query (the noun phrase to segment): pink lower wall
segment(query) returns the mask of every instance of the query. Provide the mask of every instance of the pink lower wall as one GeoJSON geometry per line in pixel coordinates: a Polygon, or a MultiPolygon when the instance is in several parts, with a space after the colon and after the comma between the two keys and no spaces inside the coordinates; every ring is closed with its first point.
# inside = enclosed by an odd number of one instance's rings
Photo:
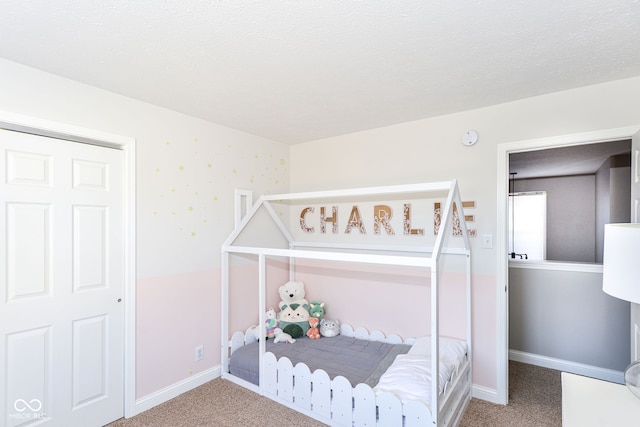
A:
{"type": "Polygon", "coordinates": [[[136,398],[142,397],[162,389],[219,364],[220,358],[220,313],[220,277],[219,270],[205,271],[150,278],[138,279],[136,293],[137,306],[136,331],[136,398]],[[204,345],[204,359],[195,363],[195,347],[199,345],[204,345]]]}
{"type": "MultiPolygon", "coordinates": [[[[257,325],[259,318],[259,278],[258,265],[257,261],[230,267],[229,280],[229,333],[231,334],[236,331],[245,331],[249,326],[257,325]]],[[[281,260],[266,260],[266,278],[265,308],[273,308],[277,310],[278,304],[280,300],[278,292],[279,286],[288,281],[289,275],[288,263],[281,260]]]]}
{"type": "MultiPolygon", "coordinates": [[[[308,301],[317,300],[326,304],[326,318],[338,320],[356,327],[366,327],[369,331],[380,330],[387,334],[394,333],[406,338],[430,335],[430,270],[360,264],[330,263],[298,261],[296,265],[296,279],[304,283],[308,301]]],[[[472,322],[472,337],[474,344],[474,366],[482,366],[484,369],[474,369],[473,380],[475,384],[487,384],[493,382],[496,375],[494,359],[496,344],[495,331],[497,327],[495,315],[496,310],[495,285],[495,276],[472,275],[472,297],[473,301],[472,322]]],[[[466,338],[466,295],[464,273],[454,272],[443,272],[440,283],[440,334],[466,338]]]]}
{"type": "MultiPolygon", "coordinates": [[[[221,275],[220,268],[204,271],[139,279],[137,283],[136,296],[137,303],[136,334],[136,399],[147,396],[220,364],[221,360],[221,275]],[[204,345],[204,359],[195,363],[195,346],[204,345]]],[[[230,271],[230,331],[243,330],[258,322],[258,277],[257,262],[233,267],[230,271]]],[[[270,284],[267,294],[267,307],[278,303],[277,287],[288,279],[287,265],[280,262],[268,262],[267,267],[267,278],[270,284]]]]}
{"type": "MultiPolygon", "coordinates": [[[[221,270],[212,270],[140,279],[137,283],[136,395],[138,399],[183,381],[193,375],[218,366],[221,360],[221,270]],[[199,345],[204,345],[204,359],[195,363],[195,348],[199,345]]],[[[397,334],[405,338],[429,335],[430,319],[430,275],[427,270],[357,264],[298,261],[296,265],[296,279],[305,283],[306,299],[326,302],[326,318],[339,320],[353,326],[397,334]]],[[[488,368],[474,370],[474,383],[483,384],[491,381],[497,373],[491,369],[496,346],[495,333],[495,276],[472,275],[474,360],[474,366],[483,366],[488,368]]],[[[232,265],[230,272],[229,332],[244,330],[258,322],[258,263],[246,260],[238,265],[232,265]]],[[[443,273],[441,281],[441,334],[465,338],[465,294],[463,273],[443,273]]],[[[289,279],[288,264],[281,260],[267,260],[267,276],[266,307],[276,307],[280,299],[277,289],[289,279]]]]}

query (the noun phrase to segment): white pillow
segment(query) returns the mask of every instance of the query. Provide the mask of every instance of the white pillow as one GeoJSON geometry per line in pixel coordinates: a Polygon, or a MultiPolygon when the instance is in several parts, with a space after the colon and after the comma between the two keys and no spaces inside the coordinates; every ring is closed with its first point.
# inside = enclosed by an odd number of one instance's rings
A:
{"type": "MultiPolygon", "coordinates": [[[[454,360],[459,360],[467,353],[467,346],[465,341],[456,338],[446,337],[440,337],[439,341],[440,347],[440,356],[446,355],[454,360]]],[[[407,354],[418,356],[431,356],[431,336],[424,336],[416,339],[415,342],[407,354]]]]}

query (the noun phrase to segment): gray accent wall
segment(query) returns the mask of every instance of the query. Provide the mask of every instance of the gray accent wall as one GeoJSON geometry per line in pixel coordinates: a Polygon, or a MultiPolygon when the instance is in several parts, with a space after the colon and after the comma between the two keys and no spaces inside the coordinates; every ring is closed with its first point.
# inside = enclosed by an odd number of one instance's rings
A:
{"type": "Polygon", "coordinates": [[[541,268],[518,268],[510,267],[509,272],[509,290],[510,294],[509,311],[509,349],[622,372],[629,363],[630,308],[629,303],[607,295],[602,290],[602,273],[548,270],[541,268]]]}
{"type": "Polygon", "coordinates": [[[622,155],[614,156],[604,163],[596,173],[596,226],[595,230],[596,236],[596,262],[602,263],[603,256],[604,234],[604,224],[613,223],[626,223],[631,222],[630,208],[631,204],[631,178],[630,155],[622,155]]]}
{"type": "Polygon", "coordinates": [[[595,175],[574,176],[515,180],[515,191],[519,192],[534,191],[547,191],[547,259],[572,262],[595,262],[595,235],[596,219],[595,208],[596,204],[595,175]]]}

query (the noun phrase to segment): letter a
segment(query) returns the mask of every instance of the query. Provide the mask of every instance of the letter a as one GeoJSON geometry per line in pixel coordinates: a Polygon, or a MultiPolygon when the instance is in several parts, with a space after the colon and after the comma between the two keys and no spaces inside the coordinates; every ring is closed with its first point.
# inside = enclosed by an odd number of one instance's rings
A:
{"type": "Polygon", "coordinates": [[[350,214],[347,226],[345,230],[345,234],[350,234],[351,228],[356,227],[358,228],[361,234],[366,234],[365,228],[359,211],[358,207],[354,205],[350,214]]]}

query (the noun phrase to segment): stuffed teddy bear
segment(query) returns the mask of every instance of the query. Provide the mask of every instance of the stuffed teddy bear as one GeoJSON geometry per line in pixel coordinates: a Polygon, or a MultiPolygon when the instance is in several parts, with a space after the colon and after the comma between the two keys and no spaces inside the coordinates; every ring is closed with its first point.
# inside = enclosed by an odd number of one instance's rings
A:
{"type": "Polygon", "coordinates": [[[309,323],[310,327],[306,334],[310,339],[319,339],[321,335],[320,334],[318,327],[320,321],[315,317],[310,317],[309,319],[309,323]]]}
{"type": "Polygon", "coordinates": [[[288,305],[284,305],[279,317],[280,317],[279,326],[283,331],[289,334],[294,338],[304,336],[309,328],[309,318],[308,305],[302,305],[295,303],[288,305]]]}
{"type": "Polygon", "coordinates": [[[321,336],[326,337],[333,337],[339,335],[340,331],[339,322],[336,320],[331,320],[323,319],[320,323],[320,332],[321,336]]]}
{"type": "Polygon", "coordinates": [[[275,328],[274,331],[275,337],[273,342],[276,343],[282,342],[289,343],[295,343],[296,340],[279,328],[275,328]]]}
{"type": "Polygon", "coordinates": [[[289,334],[294,338],[304,336],[309,328],[308,320],[309,318],[309,308],[308,301],[304,298],[305,294],[304,284],[302,282],[290,281],[279,287],[279,294],[281,298],[279,305],[280,311],[279,315],[280,323],[280,328],[285,332],[289,334]]]}
{"type": "Polygon", "coordinates": [[[311,318],[312,317],[319,319],[317,320],[321,320],[324,316],[325,312],[325,303],[321,303],[316,301],[311,301],[310,306],[309,313],[311,318]]]}
{"type": "Polygon", "coordinates": [[[278,306],[281,311],[284,305],[298,304],[303,305],[308,305],[308,301],[304,298],[305,294],[304,284],[301,282],[290,281],[279,287],[279,293],[281,300],[278,306]]]}

